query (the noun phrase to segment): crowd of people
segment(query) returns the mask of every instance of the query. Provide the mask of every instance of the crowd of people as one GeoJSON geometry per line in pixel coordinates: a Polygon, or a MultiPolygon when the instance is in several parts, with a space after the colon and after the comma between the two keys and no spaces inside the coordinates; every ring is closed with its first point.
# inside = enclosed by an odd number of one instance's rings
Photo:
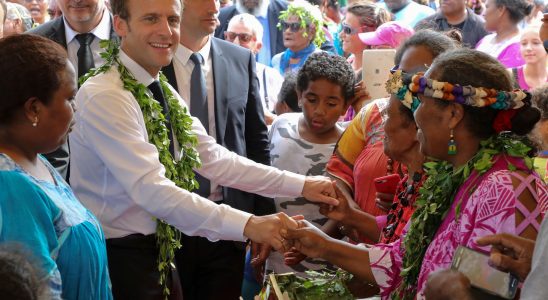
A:
{"type": "Polygon", "coordinates": [[[233,0],[0,0],[0,145],[0,299],[256,299],[271,273],[293,272],[307,278],[306,271],[343,269],[355,276],[352,290],[357,298],[388,299],[487,299],[491,296],[464,273],[451,268],[460,246],[489,256],[489,263],[478,268],[496,268],[518,279],[521,300],[548,298],[544,277],[548,274],[548,185],[548,19],[543,1],[515,0],[382,0],[233,0]],[[384,96],[371,98],[370,72],[386,75],[384,96]],[[392,69],[368,59],[372,52],[392,56],[392,69]]]}

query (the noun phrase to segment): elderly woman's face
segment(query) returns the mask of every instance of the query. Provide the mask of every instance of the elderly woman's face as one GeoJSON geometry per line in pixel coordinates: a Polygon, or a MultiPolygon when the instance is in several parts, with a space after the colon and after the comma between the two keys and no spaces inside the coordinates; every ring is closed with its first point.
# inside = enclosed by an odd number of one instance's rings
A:
{"type": "Polygon", "coordinates": [[[310,43],[314,37],[314,30],[308,27],[302,28],[303,27],[298,27],[301,21],[299,17],[294,15],[290,15],[282,24],[287,26],[283,32],[283,42],[285,47],[293,51],[298,51],[303,49],[307,47],[310,43]]]}
{"type": "Polygon", "coordinates": [[[41,152],[47,153],[53,151],[66,142],[69,133],[73,124],[74,103],[73,102],[77,89],[75,72],[71,63],[67,60],[66,69],[61,71],[59,75],[60,81],[59,89],[55,91],[49,104],[44,104],[38,115],[38,125],[32,129],[38,131],[37,137],[39,144],[44,146],[41,152]]]}
{"type": "MultiPolygon", "coordinates": [[[[413,121],[408,118],[401,109],[406,109],[401,102],[395,95],[392,95],[389,101],[389,105],[383,112],[386,118],[384,126],[385,133],[385,137],[383,142],[385,154],[398,161],[408,151],[412,149],[417,141],[416,137],[417,129],[413,121]]],[[[399,68],[403,71],[409,73],[413,73],[424,69],[426,65],[430,65],[433,60],[433,56],[425,47],[419,46],[414,46],[409,48],[403,53],[399,68]]]]}
{"type": "MultiPolygon", "coordinates": [[[[448,161],[448,144],[450,140],[450,128],[451,106],[442,106],[436,103],[438,100],[419,94],[418,97],[420,101],[420,104],[414,115],[416,123],[418,127],[417,138],[420,144],[420,150],[424,155],[438,159],[448,161]]],[[[438,78],[433,70],[429,69],[425,74],[425,77],[437,80],[438,78]]]]}

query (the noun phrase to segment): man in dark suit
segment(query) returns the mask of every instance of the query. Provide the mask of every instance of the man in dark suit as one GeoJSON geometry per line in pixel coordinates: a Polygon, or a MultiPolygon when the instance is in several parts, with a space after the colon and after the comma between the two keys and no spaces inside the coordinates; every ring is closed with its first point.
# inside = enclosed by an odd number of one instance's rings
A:
{"type": "Polygon", "coordinates": [[[276,54],[285,50],[281,29],[277,28],[279,12],[286,10],[288,5],[285,0],[260,0],[256,1],[242,0],[236,0],[234,5],[221,9],[218,17],[220,24],[215,31],[215,37],[224,39],[224,33],[227,29],[229,21],[234,16],[243,13],[249,13],[255,16],[260,21],[263,26],[263,47],[258,55],[258,61],[266,65],[270,65],[271,58],[276,54]]]}
{"type": "MultiPolygon", "coordinates": [[[[216,15],[219,9],[219,2],[215,0],[186,0],[181,23],[181,41],[171,65],[162,69],[170,83],[189,104],[191,114],[201,120],[211,136],[215,137],[218,143],[235,152],[257,162],[269,165],[270,161],[267,133],[258,86],[258,80],[255,73],[255,58],[249,50],[210,36],[218,22],[216,15]],[[206,96],[202,103],[196,101],[196,91],[203,82],[204,91],[199,95],[206,96]]],[[[228,241],[211,242],[204,238],[184,236],[182,242],[183,246],[176,254],[177,265],[185,300],[194,299],[238,299],[242,282],[245,254],[245,246],[228,241]]],[[[218,203],[223,203],[238,209],[257,214],[274,213],[273,200],[231,189],[218,186],[215,182],[205,182],[201,179],[198,193],[218,203]]]]}
{"type": "MultiPolygon", "coordinates": [[[[75,1],[67,0],[57,0],[59,8],[62,11],[63,17],[54,19],[31,30],[27,33],[46,37],[58,43],[66,49],[69,55],[69,59],[73,65],[79,78],[91,68],[99,66],[105,62],[100,56],[101,49],[99,45],[99,41],[105,39],[118,39],[112,27],[112,17],[106,8],[104,0],[75,1]]],[[[48,160],[59,172],[63,177],[68,179],[69,149],[68,144],[65,144],[53,152],[45,155],[48,160]]]]}

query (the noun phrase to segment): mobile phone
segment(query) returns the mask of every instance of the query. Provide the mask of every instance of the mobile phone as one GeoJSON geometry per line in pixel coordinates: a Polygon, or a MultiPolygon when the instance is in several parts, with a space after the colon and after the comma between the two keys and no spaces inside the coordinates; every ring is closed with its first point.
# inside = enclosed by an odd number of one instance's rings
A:
{"type": "Polygon", "coordinates": [[[382,193],[391,194],[395,194],[397,189],[398,184],[401,180],[399,175],[397,174],[392,174],[387,176],[379,177],[374,179],[374,184],[377,192],[382,193]]]}
{"type": "Polygon", "coordinates": [[[363,51],[362,66],[362,80],[371,98],[376,99],[387,97],[390,95],[386,90],[385,85],[389,77],[391,68],[394,66],[394,59],[396,51],[395,49],[367,49],[363,51]]]}
{"type": "Polygon", "coordinates": [[[513,299],[516,294],[519,282],[519,280],[512,274],[503,272],[492,267],[488,263],[489,256],[466,247],[462,246],[458,246],[452,261],[452,268],[459,271],[468,277],[472,286],[491,294],[507,299],[513,299]]]}

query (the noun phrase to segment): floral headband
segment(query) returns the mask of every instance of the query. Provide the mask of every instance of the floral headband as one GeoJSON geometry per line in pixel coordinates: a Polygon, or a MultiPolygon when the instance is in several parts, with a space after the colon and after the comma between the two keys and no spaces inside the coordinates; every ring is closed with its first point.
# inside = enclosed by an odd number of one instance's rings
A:
{"type": "Polygon", "coordinates": [[[493,127],[497,133],[502,131],[511,130],[511,120],[515,115],[518,109],[530,102],[531,95],[527,92],[519,89],[511,92],[481,87],[463,86],[446,82],[442,82],[424,77],[424,73],[409,74],[393,68],[385,87],[388,93],[396,95],[402,102],[402,104],[414,112],[418,107],[420,103],[415,94],[420,94],[437,99],[447,101],[453,101],[465,105],[477,107],[484,107],[489,106],[494,109],[500,110],[493,124],[493,127]]]}
{"type": "Polygon", "coordinates": [[[424,77],[424,73],[420,72],[413,75],[405,73],[400,70],[391,70],[391,74],[386,84],[387,92],[397,95],[404,105],[414,111],[418,105],[413,98],[413,94],[422,94],[426,96],[441,100],[450,101],[454,101],[463,105],[478,107],[484,107],[489,106],[494,109],[501,110],[518,109],[524,106],[531,96],[528,92],[519,89],[511,92],[505,91],[498,91],[495,89],[481,87],[463,86],[446,82],[442,82],[424,77]]]}

